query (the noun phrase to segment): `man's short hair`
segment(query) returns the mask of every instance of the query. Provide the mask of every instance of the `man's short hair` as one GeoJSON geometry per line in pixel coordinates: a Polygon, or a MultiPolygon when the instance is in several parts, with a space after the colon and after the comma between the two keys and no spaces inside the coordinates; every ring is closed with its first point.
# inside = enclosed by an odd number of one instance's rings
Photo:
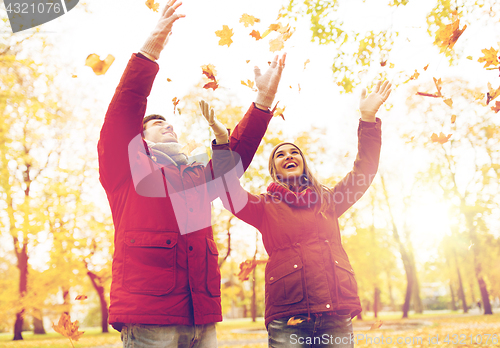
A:
{"type": "Polygon", "coordinates": [[[161,120],[166,121],[165,117],[162,116],[157,114],[152,114],[145,117],[144,116],[143,123],[143,132],[145,131],[145,127],[146,123],[150,121],[151,120],[157,119],[161,120]]]}

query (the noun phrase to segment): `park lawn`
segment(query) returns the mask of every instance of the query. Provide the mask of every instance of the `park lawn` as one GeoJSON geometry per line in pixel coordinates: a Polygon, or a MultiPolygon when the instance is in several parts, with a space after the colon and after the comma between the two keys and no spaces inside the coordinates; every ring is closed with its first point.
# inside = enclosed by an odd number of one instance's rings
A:
{"type": "MultiPolygon", "coordinates": [[[[500,313],[488,316],[480,315],[457,315],[437,318],[433,315],[423,317],[427,323],[429,320],[433,324],[415,329],[400,329],[396,331],[389,328],[384,328],[384,324],[377,330],[355,331],[355,348],[362,348],[372,347],[383,348],[404,346],[409,347],[479,347],[483,348],[500,347],[500,313]],[[475,340],[482,338],[482,344],[475,344],[475,340]],[[493,336],[486,335],[496,335],[496,341],[493,341],[493,336]],[[388,343],[390,337],[392,343],[388,343]],[[398,337],[401,343],[397,343],[398,337]]],[[[36,348],[40,347],[61,348],[70,348],[71,344],[68,339],[56,333],[51,333],[41,336],[25,332],[23,341],[11,341],[13,334],[0,334],[0,348],[36,348]]],[[[263,333],[249,334],[231,332],[235,330],[265,330],[263,320],[259,319],[254,323],[247,319],[238,319],[236,320],[228,320],[217,324],[217,334],[219,342],[249,339],[266,338],[267,334],[263,333]]],[[[75,344],[75,348],[99,347],[108,346],[120,347],[121,343],[119,333],[113,330],[108,334],[102,334],[98,328],[84,329],[85,333],[75,344]]],[[[267,348],[267,342],[263,343],[241,344],[233,345],[219,344],[219,348],[267,348]]],[[[381,318],[388,322],[402,324],[406,323],[404,319],[381,318]]],[[[416,320],[415,315],[409,319],[416,320]]]]}

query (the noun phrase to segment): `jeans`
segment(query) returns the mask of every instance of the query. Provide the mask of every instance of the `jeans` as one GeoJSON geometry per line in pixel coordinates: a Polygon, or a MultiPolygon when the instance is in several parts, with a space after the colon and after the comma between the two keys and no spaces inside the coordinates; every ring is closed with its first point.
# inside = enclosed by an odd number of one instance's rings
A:
{"type": "Polygon", "coordinates": [[[189,326],[183,325],[167,325],[169,326],[155,325],[127,324],[122,328],[121,335],[124,348],[217,348],[217,341],[215,323],[189,326]]]}
{"type": "Polygon", "coordinates": [[[329,315],[312,314],[310,322],[307,322],[307,315],[294,315],[295,319],[303,319],[304,321],[295,325],[286,325],[291,316],[277,319],[270,322],[268,328],[269,347],[278,348],[318,348],[323,347],[354,348],[354,337],[350,314],[333,316],[329,315]]]}

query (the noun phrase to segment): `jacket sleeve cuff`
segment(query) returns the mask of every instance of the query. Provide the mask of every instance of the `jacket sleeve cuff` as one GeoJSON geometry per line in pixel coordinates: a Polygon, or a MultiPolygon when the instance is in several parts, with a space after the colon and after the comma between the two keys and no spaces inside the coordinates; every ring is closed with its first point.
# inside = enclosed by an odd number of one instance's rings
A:
{"type": "Polygon", "coordinates": [[[380,118],[376,117],[376,121],[374,122],[364,121],[360,119],[359,120],[359,126],[362,128],[376,128],[380,129],[381,128],[381,124],[382,122],[380,118]]]}

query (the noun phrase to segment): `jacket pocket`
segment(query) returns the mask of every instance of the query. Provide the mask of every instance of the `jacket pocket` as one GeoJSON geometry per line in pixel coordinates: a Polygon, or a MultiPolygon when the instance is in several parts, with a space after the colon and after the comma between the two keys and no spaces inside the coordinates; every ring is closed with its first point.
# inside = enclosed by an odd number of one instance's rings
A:
{"type": "Polygon", "coordinates": [[[280,264],[271,270],[267,272],[266,278],[266,282],[268,285],[269,300],[271,305],[286,305],[300,302],[303,298],[302,271],[301,272],[303,265],[300,256],[295,256],[295,257],[280,264]]]}
{"type": "Polygon", "coordinates": [[[178,232],[128,231],[125,234],[124,257],[123,285],[125,289],[132,293],[145,294],[158,296],[168,294],[174,289],[176,281],[176,257],[178,232]]]}
{"type": "Polygon", "coordinates": [[[338,264],[336,264],[336,273],[340,291],[343,296],[348,297],[358,297],[357,291],[358,291],[357,283],[355,279],[354,272],[352,269],[341,266],[338,264]]]}
{"type": "Polygon", "coordinates": [[[212,297],[216,297],[221,296],[221,275],[220,270],[218,264],[218,250],[215,241],[206,237],[207,243],[207,289],[212,297]]]}

